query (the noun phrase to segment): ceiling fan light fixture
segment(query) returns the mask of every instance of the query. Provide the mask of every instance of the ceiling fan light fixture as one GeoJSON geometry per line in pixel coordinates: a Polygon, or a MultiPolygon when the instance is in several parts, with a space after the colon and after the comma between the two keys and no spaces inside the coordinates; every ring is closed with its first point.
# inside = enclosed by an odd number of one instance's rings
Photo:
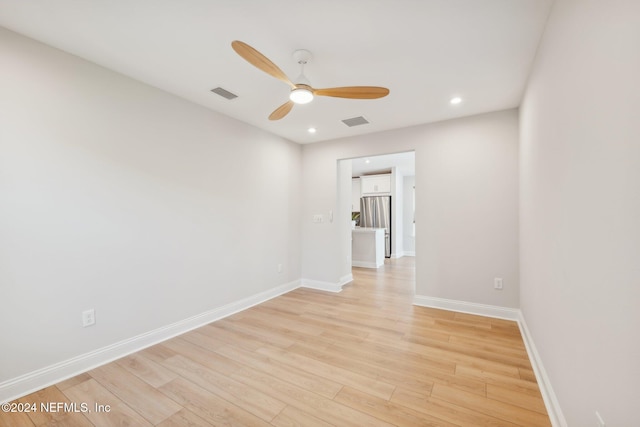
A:
{"type": "Polygon", "coordinates": [[[312,101],[314,97],[312,91],[304,87],[296,87],[290,92],[289,99],[293,102],[297,104],[306,104],[312,101]]]}

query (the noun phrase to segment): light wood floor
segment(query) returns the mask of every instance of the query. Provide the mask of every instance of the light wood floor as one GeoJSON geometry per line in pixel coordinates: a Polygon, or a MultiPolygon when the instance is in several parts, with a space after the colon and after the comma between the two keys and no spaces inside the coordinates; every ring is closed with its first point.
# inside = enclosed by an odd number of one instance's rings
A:
{"type": "Polygon", "coordinates": [[[551,426],[517,326],[514,322],[412,306],[414,275],[413,257],[387,261],[380,270],[354,269],[355,280],[339,294],[299,289],[232,316],[19,399],[23,403],[56,402],[87,403],[92,412],[84,414],[71,412],[16,414],[0,413],[0,425],[130,426],[215,426],[219,425],[260,426],[551,426]],[[109,413],[95,412],[95,403],[112,407],[109,413]]]}

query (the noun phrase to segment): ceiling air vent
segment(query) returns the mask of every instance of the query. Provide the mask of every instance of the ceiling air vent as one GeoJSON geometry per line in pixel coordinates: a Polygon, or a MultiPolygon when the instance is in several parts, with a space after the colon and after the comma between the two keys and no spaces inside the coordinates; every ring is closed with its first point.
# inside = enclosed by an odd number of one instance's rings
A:
{"type": "Polygon", "coordinates": [[[367,124],[369,123],[364,117],[360,116],[352,118],[342,120],[343,123],[349,127],[352,127],[367,124]]]}
{"type": "Polygon", "coordinates": [[[234,94],[220,87],[215,88],[210,91],[218,95],[230,100],[231,100],[238,97],[234,94]]]}

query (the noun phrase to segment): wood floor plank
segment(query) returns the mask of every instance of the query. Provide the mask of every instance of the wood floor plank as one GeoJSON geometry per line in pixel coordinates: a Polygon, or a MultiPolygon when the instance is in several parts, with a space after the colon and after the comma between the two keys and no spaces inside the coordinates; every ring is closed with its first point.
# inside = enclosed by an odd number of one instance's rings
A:
{"type": "Polygon", "coordinates": [[[358,390],[353,389],[349,387],[344,387],[338,394],[334,400],[361,411],[365,411],[385,421],[397,426],[422,426],[445,427],[457,427],[456,425],[432,416],[428,414],[416,411],[406,406],[400,405],[392,401],[381,399],[358,390]]]}
{"type": "Polygon", "coordinates": [[[377,363],[365,358],[359,358],[344,354],[332,348],[322,350],[314,347],[299,344],[289,349],[289,351],[304,356],[362,375],[381,381],[387,384],[396,386],[401,385],[419,391],[430,390],[436,377],[443,378],[444,383],[449,384],[452,380],[458,383],[464,383],[466,389],[477,390],[483,394],[485,393],[484,385],[476,381],[460,378],[460,382],[454,375],[439,372],[435,369],[431,370],[420,369],[412,372],[408,369],[402,368],[398,365],[388,366],[383,363],[377,363]],[[434,377],[433,372],[438,372],[434,377]]]}
{"type": "Polygon", "coordinates": [[[547,413],[541,394],[533,395],[517,391],[511,388],[506,388],[491,384],[487,384],[487,397],[496,400],[514,405],[526,409],[538,412],[544,415],[548,414],[547,413]]]}
{"type": "Polygon", "coordinates": [[[167,359],[176,355],[177,353],[166,346],[164,344],[170,341],[166,341],[161,344],[158,344],[144,349],[137,353],[138,354],[146,358],[155,362],[159,363],[167,359]]]}
{"type": "Polygon", "coordinates": [[[424,366],[428,365],[430,369],[436,369],[444,372],[451,373],[455,372],[456,363],[441,357],[436,357],[432,355],[404,350],[398,350],[392,345],[366,341],[357,346],[350,345],[342,343],[334,343],[331,348],[342,354],[362,360],[369,360],[374,363],[400,370],[405,370],[414,372],[424,366]]]}
{"type": "Polygon", "coordinates": [[[56,386],[58,389],[63,390],[81,383],[90,379],[92,378],[86,373],[81,374],[73,377],[61,382],[57,383],[56,386]]]}
{"type": "Polygon", "coordinates": [[[179,337],[182,339],[198,345],[209,350],[213,351],[220,347],[228,344],[228,342],[220,339],[212,330],[212,328],[202,327],[182,335],[179,337]]]}
{"type": "Polygon", "coordinates": [[[288,406],[270,423],[277,427],[334,427],[334,425],[320,419],[310,414],[291,406],[288,406]]]}
{"type": "Polygon", "coordinates": [[[27,412],[21,412],[16,410],[16,412],[4,411],[0,411],[0,426],[7,427],[35,427],[35,425],[29,416],[27,412]]]}
{"type": "Polygon", "coordinates": [[[288,334],[283,334],[281,330],[273,330],[265,327],[264,319],[260,322],[253,322],[251,317],[243,318],[241,322],[237,321],[230,321],[218,326],[228,330],[241,333],[251,337],[254,340],[267,344],[275,345],[282,348],[286,348],[294,344],[296,341],[293,337],[288,334]]]}
{"type": "Polygon", "coordinates": [[[178,404],[161,393],[116,363],[111,363],[89,371],[90,376],[112,393],[124,401],[131,402],[135,410],[154,425],[159,423],[182,409],[178,404]]]}
{"type": "Polygon", "coordinates": [[[524,427],[477,411],[463,406],[456,405],[446,401],[435,398],[431,395],[423,407],[413,407],[414,409],[428,413],[440,418],[454,423],[462,427],[494,426],[497,427],[524,427]]]}
{"type": "Polygon", "coordinates": [[[186,409],[182,409],[182,410],[173,415],[161,423],[156,426],[159,427],[214,427],[214,425],[206,421],[202,418],[190,411],[186,409]]]}
{"type": "Polygon", "coordinates": [[[274,376],[280,379],[297,385],[309,391],[331,399],[339,392],[343,385],[337,382],[305,371],[297,367],[285,364],[258,353],[248,351],[231,346],[226,346],[217,350],[217,353],[244,364],[246,366],[274,376]]]}
{"type": "Polygon", "coordinates": [[[518,378],[511,377],[484,371],[474,368],[461,365],[456,366],[456,376],[460,377],[471,378],[486,383],[487,385],[496,385],[507,389],[537,397],[542,396],[536,383],[518,378]]]}
{"type": "Polygon", "coordinates": [[[72,402],[55,386],[50,386],[35,393],[25,396],[17,401],[31,405],[36,404],[35,409],[28,413],[28,415],[36,426],[65,425],[72,427],[91,427],[92,423],[88,420],[82,412],[83,411],[82,402],[72,402]],[[57,406],[58,403],[68,404],[68,406],[57,406]],[[44,406],[39,403],[44,403],[44,406]]]}
{"type": "Polygon", "coordinates": [[[164,367],[158,363],[151,360],[139,354],[132,354],[134,355],[127,356],[117,361],[116,363],[151,386],[157,388],[176,378],[177,375],[164,367]]]}
{"type": "Polygon", "coordinates": [[[349,407],[306,390],[298,386],[279,379],[268,374],[251,369],[246,369],[232,374],[233,378],[264,392],[268,391],[278,399],[298,409],[312,414],[335,426],[347,426],[358,427],[371,426],[388,427],[392,425],[382,421],[366,413],[355,410],[349,407]]]}
{"type": "Polygon", "coordinates": [[[519,368],[519,376],[521,379],[535,383],[537,382],[533,369],[527,368],[519,368]]]}
{"type": "Polygon", "coordinates": [[[63,392],[71,402],[87,402],[92,409],[96,404],[108,407],[108,411],[104,412],[91,411],[84,414],[96,427],[110,427],[129,426],[150,427],[152,424],[117,397],[92,378],[89,380],[66,389],[63,392]]]}
{"type": "Polygon", "coordinates": [[[238,426],[269,426],[269,424],[258,417],[242,409],[185,379],[179,377],[159,388],[164,394],[177,402],[182,406],[213,425],[238,426]]]}
{"type": "MultiPolygon", "coordinates": [[[[176,355],[182,355],[198,363],[215,368],[219,372],[225,373],[229,374],[242,368],[242,365],[239,364],[230,359],[211,351],[189,341],[179,338],[175,338],[162,344],[174,350],[176,355]]],[[[163,364],[169,359],[166,359],[161,363],[163,364]]]]}
{"type": "Polygon", "coordinates": [[[301,366],[304,370],[346,385],[351,385],[355,388],[366,390],[373,395],[386,399],[390,398],[394,390],[395,386],[355,372],[323,362],[314,359],[306,356],[274,348],[262,347],[257,352],[293,366],[301,366]]]}
{"type": "Polygon", "coordinates": [[[165,365],[170,367],[183,378],[186,379],[221,398],[261,418],[266,421],[270,421],[283,410],[286,405],[265,393],[260,392],[226,376],[195,362],[194,362],[183,356],[178,355],[165,361],[165,365]]]}
{"type": "Polygon", "coordinates": [[[221,345],[230,344],[241,346],[249,350],[254,350],[260,347],[263,344],[249,335],[236,331],[230,331],[220,326],[217,321],[201,328],[199,328],[197,332],[202,334],[209,335],[213,340],[217,340],[221,345]]]}
{"type": "Polygon", "coordinates": [[[435,384],[431,396],[451,403],[460,406],[472,409],[477,412],[500,419],[525,427],[536,427],[540,426],[547,427],[551,425],[548,416],[544,414],[492,399],[465,392],[446,386],[435,384]]]}
{"type": "Polygon", "coordinates": [[[498,361],[486,359],[487,357],[494,358],[484,352],[477,351],[470,347],[461,347],[454,344],[444,343],[413,335],[403,338],[410,342],[422,346],[422,351],[426,354],[450,360],[458,364],[462,364],[480,369],[518,378],[520,374],[518,367],[498,361]],[[471,354],[466,352],[471,350],[471,354]]]}
{"type": "Polygon", "coordinates": [[[431,390],[425,390],[422,392],[418,392],[407,388],[403,386],[397,386],[390,400],[391,401],[410,408],[419,408],[423,407],[427,404],[428,400],[431,390]]]}

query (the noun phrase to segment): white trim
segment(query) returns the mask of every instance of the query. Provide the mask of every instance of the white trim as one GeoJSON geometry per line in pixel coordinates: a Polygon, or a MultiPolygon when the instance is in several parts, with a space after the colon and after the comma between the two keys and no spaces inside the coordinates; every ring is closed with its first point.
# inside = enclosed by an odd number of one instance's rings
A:
{"type": "Polygon", "coordinates": [[[439,298],[419,295],[414,295],[414,305],[436,308],[484,316],[504,319],[518,321],[520,310],[512,308],[468,302],[464,301],[439,298]]]}
{"type": "Polygon", "coordinates": [[[562,411],[558,400],[554,392],[549,379],[544,368],[540,357],[526,323],[523,313],[520,310],[518,323],[525,346],[534,371],[537,382],[539,387],[551,422],[553,427],[567,427],[568,425],[562,411]]]}
{"type": "Polygon", "coordinates": [[[395,259],[403,257],[406,254],[403,252],[395,252],[397,253],[392,253],[390,256],[390,258],[395,259]]]}
{"type": "Polygon", "coordinates": [[[375,262],[363,261],[353,260],[352,262],[352,266],[354,267],[369,268],[374,268],[374,269],[378,268],[383,265],[385,265],[382,263],[378,264],[375,262]]]}
{"type": "Polygon", "coordinates": [[[341,282],[335,283],[314,280],[306,279],[301,279],[301,287],[331,292],[338,293],[342,291],[343,284],[341,282]]]}
{"type": "Polygon", "coordinates": [[[353,275],[354,274],[350,273],[346,275],[341,277],[339,281],[339,284],[341,287],[353,281],[353,275]]]}
{"type": "Polygon", "coordinates": [[[404,251],[404,256],[406,256],[415,257],[415,251],[404,251]]]}
{"type": "Polygon", "coordinates": [[[561,410],[559,402],[554,392],[549,379],[543,366],[542,360],[537,351],[532,337],[529,331],[524,317],[520,309],[509,308],[468,302],[464,301],[444,299],[435,297],[416,295],[413,302],[416,305],[484,316],[505,319],[514,321],[518,324],[525,346],[531,364],[551,422],[553,427],[567,427],[567,423],[561,410]]]}
{"type": "Polygon", "coordinates": [[[223,306],[159,328],[107,346],[34,371],[0,383],[0,403],[8,402],[87,371],[143,349],[210,323],[251,307],[298,288],[301,283],[299,279],[223,306]]]}

